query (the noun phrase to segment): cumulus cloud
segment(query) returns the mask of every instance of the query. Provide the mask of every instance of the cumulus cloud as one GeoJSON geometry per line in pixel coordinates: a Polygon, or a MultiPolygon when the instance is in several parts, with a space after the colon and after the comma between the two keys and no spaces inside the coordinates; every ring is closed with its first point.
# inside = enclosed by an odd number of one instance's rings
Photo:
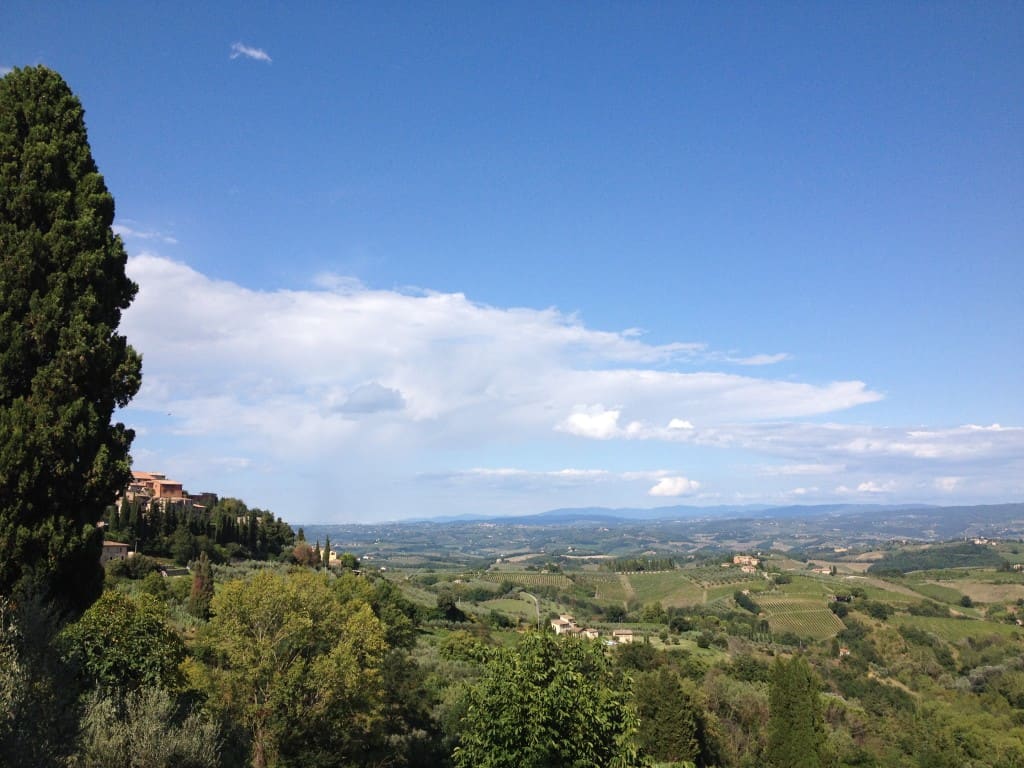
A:
{"type": "Polygon", "coordinates": [[[592,406],[577,406],[574,410],[557,428],[562,431],[578,436],[603,440],[619,436],[620,430],[617,421],[621,412],[616,409],[606,409],[600,405],[592,406]]]}
{"type": "Polygon", "coordinates": [[[900,485],[894,480],[889,480],[881,482],[874,480],[865,480],[852,487],[842,484],[835,488],[835,493],[841,495],[853,495],[862,494],[873,495],[890,493],[896,490],[900,485]]]}
{"type": "Polygon", "coordinates": [[[272,60],[265,50],[258,48],[248,46],[240,42],[234,42],[231,47],[230,58],[233,60],[242,57],[271,64],[272,60]]]}
{"type": "MultiPolygon", "coordinates": [[[[640,450],[640,441],[664,451],[734,451],[782,461],[775,467],[752,469],[757,477],[836,474],[833,483],[856,489],[858,484],[904,476],[938,494],[937,477],[965,477],[975,490],[980,473],[1005,466],[1005,477],[1021,478],[1024,429],[997,425],[907,429],[820,421],[821,417],[880,400],[881,395],[858,380],[813,383],[707,370],[716,353],[700,343],[651,344],[638,330],[595,330],[578,317],[558,310],[487,306],[455,292],[376,290],[344,277],[323,274],[306,290],[258,290],[210,278],[184,264],[148,253],[130,258],[128,272],[141,288],[124,318],[121,328],[144,357],[143,389],[123,414],[130,425],[147,429],[136,448],[144,451],[163,432],[196,453],[204,449],[250,459],[252,468],[322,464],[361,482],[349,467],[357,456],[366,482],[391,489],[390,480],[369,476],[384,469],[411,478],[464,465],[467,454],[500,467],[520,460],[503,447],[540,446],[550,459],[557,450],[598,451],[640,450]],[[401,456],[429,457],[413,470],[401,456]]],[[[510,469],[503,477],[548,484],[625,483],[638,494],[666,495],[683,487],[680,470],[653,470],[640,474],[572,468],[539,474],[510,469]]],[[[504,470],[479,470],[478,479],[501,477],[504,470]]],[[[287,497],[294,499],[304,485],[296,480],[287,497]]],[[[701,469],[701,495],[711,478],[701,469]]],[[[992,488],[1021,487],[1006,481],[992,488]]]]}
{"type": "Polygon", "coordinates": [[[676,497],[690,495],[697,491],[700,487],[700,483],[680,476],[662,478],[648,491],[648,495],[662,497],[676,497]]]}
{"type": "Polygon", "coordinates": [[[689,343],[650,345],[635,333],[590,329],[577,317],[552,309],[498,308],[472,302],[462,294],[416,293],[366,289],[355,282],[333,281],[334,289],[255,291],[230,282],[213,280],[183,264],[150,254],[131,258],[128,271],[140,286],[139,295],[124,317],[125,332],[146,357],[143,390],[131,408],[174,411],[179,429],[190,434],[239,434],[286,451],[312,452],[369,434],[353,427],[352,416],[372,410],[391,418],[374,421],[380,439],[443,441],[540,438],[555,429],[592,440],[673,438],[696,431],[678,412],[699,413],[707,421],[819,414],[879,399],[860,382],[840,382],[821,386],[717,373],[663,370],[689,354],[689,343]],[[167,306],[175,306],[175,323],[166,323],[167,306]]]}

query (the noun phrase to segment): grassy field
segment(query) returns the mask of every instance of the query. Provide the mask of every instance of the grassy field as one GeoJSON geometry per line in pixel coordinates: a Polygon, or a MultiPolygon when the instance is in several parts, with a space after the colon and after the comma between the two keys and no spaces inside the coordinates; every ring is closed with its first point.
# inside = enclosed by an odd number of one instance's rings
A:
{"type": "Polygon", "coordinates": [[[478,603],[479,607],[486,610],[494,610],[510,616],[516,616],[531,622],[535,621],[537,613],[537,609],[533,601],[529,599],[523,599],[501,598],[478,603]]]}
{"type": "Polygon", "coordinates": [[[815,577],[800,575],[793,575],[790,583],[779,586],[781,593],[792,596],[803,596],[821,598],[833,593],[838,589],[842,589],[842,582],[832,577],[819,576],[815,577]]]}
{"type": "MultiPolygon", "coordinates": [[[[766,583],[762,579],[754,581],[746,581],[710,586],[707,590],[707,602],[713,602],[722,598],[731,597],[737,591],[747,590],[756,591],[764,588],[766,583]]],[[[755,599],[759,599],[758,595],[754,595],[755,599]]]]}
{"type": "Polygon", "coordinates": [[[901,626],[910,626],[930,632],[948,641],[956,642],[972,638],[976,639],[982,637],[994,635],[1011,636],[1015,635],[1022,636],[1021,628],[1011,624],[1006,624],[984,621],[902,615],[892,619],[901,626]]]}
{"type": "Polygon", "coordinates": [[[918,602],[923,599],[922,595],[907,587],[893,585],[877,579],[850,581],[847,586],[861,588],[869,599],[900,605],[918,602]]]}
{"type": "Polygon", "coordinates": [[[685,576],[679,571],[671,572],[644,574],[631,574],[627,577],[637,600],[645,604],[660,602],[664,608],[701,604],[703,597],[703,591],[701,586],[685,576]]]}
{"type": "Polygon", "coordinates": [[[975,581],[957,582],[957,587],[962,593],[968,595],[974,602],[991,603],[1002,603],[1014,602],[1020,599],[1024,599],[1024,583],[1007,583],[1003,584],[975,581]]]}
{"type": "Polygon", "coordinates": [[[959,602],[963,594],[956,589],[932,582],[923,582],[910,585],[913,590],[920,593],[925,596],[934,600],[951,604],[955,604],[959,602]]]}
{"type": "Polygon", "coordinates": [[[619,603],[625,602],[628,596],[625,587],[617,574],[608,574],[611,578],[590,579],[589,574],[583,581],[593,584],[596,588],[595,599],[619,603]]]}

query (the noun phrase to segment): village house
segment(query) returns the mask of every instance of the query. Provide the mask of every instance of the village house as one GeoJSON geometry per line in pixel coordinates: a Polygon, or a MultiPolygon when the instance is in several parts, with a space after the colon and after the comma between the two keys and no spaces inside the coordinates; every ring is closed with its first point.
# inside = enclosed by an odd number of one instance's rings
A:
{"type": "Polygon", "coordinates": [[[552,619],[550,623],[556,635],[571,634],[575,634],[579,632],[580,628],[573,617],[568,614],[561,614],[558,619],[552,619]]]}
{"type": "Polygon", "coordinates": [[[156,505],[164,509],[169,505],[179,505],[190,510],[193,506],[193,500],[184,490],[181,482],[169,479],[163,473],[132,471],[133,478],[128,487],[117,501],[118,506],[123,509],[124,503],[138,503],[144,510],[156,505]]]}
{"type": "Polygon", "coordinates": [[[749,566],[756,568],[760,561],[757,557],[746,555],[733,555],[733,565],[749,566]]]}
{"type": "Polygon", "coordinates": [[[103,541],[100,563],[102,564],[112,560],[125,560],[129,555],[129,544],[113,541],[103,541]]]}
{"type": "Polygon", "coordinates": [[[556,635],[582,636],[588,639],[599,639],[599,632],[597,629],[580,627],[572,615],[566,614],[561,614],[558,619],[552,619],[550,623],[556,635]]]}
{"type": "Polygon", "coordinates": [[[617,629],[612,631],[612,640],[618,644],[628,644],[634,642],[634,634],[632,629],[617,629]]]}

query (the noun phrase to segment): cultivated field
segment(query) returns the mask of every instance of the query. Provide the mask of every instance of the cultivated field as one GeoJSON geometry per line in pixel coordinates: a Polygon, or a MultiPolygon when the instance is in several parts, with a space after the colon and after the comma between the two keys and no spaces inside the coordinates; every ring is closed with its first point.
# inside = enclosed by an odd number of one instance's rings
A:
{"type": "Polygon", "coordinates": [[[846,627],[838,617],[826,608],[807,609],[795,610],[769,614],[768,620],[771,631],[775,634],[790,632],[800,637],[823,639],[834,636],[846,627]]]}
{"type": "Polygon", "coordinates": [[[665,607],[688,606],[703,603],[703,587],[678,571],[670,571],[662,573],[640,574],[631,574],[627,577],[638,601],[645,604],[659,602],[665,607]]]}
{"type": "Polygon", "coordinates": [[[508,582],[528,587],[549,586],[567,590],[573,586],[573,582],[564,574],[550,573],[538,573],[526,571],[501,571],[484,574],[483,579],[494,582],[508,582]]]}
{"type": "Polygon", "coordinates": [[[1010,624],[1003,624],[989,621],[985,622],[963,619],[914,616],[910,615],[901,615],[892,619],[900,625],[910,626],[930,632],[950,642],[956,642],[972,638],[976,640],[981,637],[994,635],[1011,636],[1020,636],[1024,635],[1020,627],[1010,624]]]}

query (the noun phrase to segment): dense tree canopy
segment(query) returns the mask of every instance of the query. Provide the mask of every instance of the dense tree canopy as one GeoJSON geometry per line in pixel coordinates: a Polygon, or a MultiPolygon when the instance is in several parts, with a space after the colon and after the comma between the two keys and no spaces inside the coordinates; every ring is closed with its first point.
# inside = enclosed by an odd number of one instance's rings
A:
{"type": "Polygon", "coordinates": [[[80,102],[59,75],[43,66],[13,70],[0,80],[0,594],[32,584],[68,607],[82,609],[98,596],[103,576],[98,564],[101,536],[95,525],[106,507],[130,478],[128,452],[133,434],[121,424],[110,424],[115,408],[124,406],[140,387],[141,359],[117,331],[122,312],[135,296],[136,286],[125,274],[126,255],[120,239],[113,233],[114,203],[91,155],[80,102]]]}
{"type": "Polygon", "coordinates": [[[494,649],[488,659],[482,680],[471,692],[460,745],[454,755],[458,768],[547,768],[554,765],[578,768],[627,768],[638,763],[634,739],[636,720],[624,681],[614,675],[600,645],[590,641],[556,636],[535,631],[523,636],[515,649],[494,649]]]}
{"type": "Polygon", "coordinates": [[[158,599],[149,594],[140,594],[135,600],[118,591],[107,591],[80,619],[65,630],[62,639],[68,655],[75,661],[92,684],[105,687],[136,688],[143,685],[169,687],[176,686],[180,676],[178,666],[186,652],[181,638],[166,624],[166,608],[158,599]]]}
{"type": "Polygon", "coordinates": [[[817,685],[812,671],[806,660],[798,656],[788,661],[778,657],[772,668],[770,696],[770,714],[768,740],[768,764],[774,768],[823,768],[833,765],[826,748],[826,732],[817,685]]]}
{"type": "Polygon", "coordinates": [[[349,764],[381,717],[380,668],[386,648],[384,628],[367,602],[355,594],[350,581],[339,580],[331,584],[322,575],[311,572],[285,574],[263,571],[246,581],[230,581],[212,600],[212,617],[202,637],[207,665],[191,667],[193,679],[210,696],[210,704],[250,731],[253,768],[294,765],[311,766],[349,764]]]}

